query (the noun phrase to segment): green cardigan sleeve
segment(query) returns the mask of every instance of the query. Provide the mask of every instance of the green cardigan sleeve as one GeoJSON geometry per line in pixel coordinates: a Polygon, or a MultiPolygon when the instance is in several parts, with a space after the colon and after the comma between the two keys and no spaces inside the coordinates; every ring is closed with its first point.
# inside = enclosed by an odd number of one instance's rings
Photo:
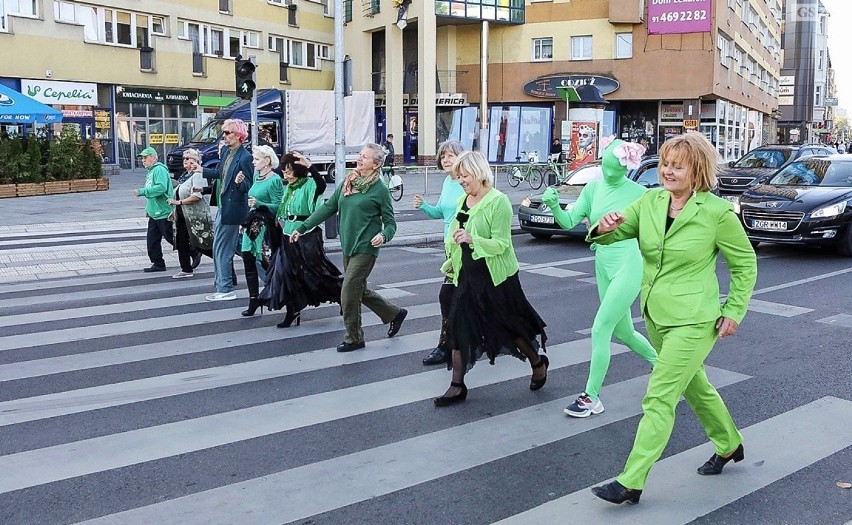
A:
{"type": "Polygon", "coordinates": [[[756,283],[757,273],[757,265],[755,253],[741,224],[731,208],[721,215],[716,232],[715,243],[724,258],[730,274],[729,292],[722,307],[722,316],[732,319],[740,324],[745,315],[756,283]]]}
{"type": "Polygon", "coordinates": [[[267,194],[260,197],[268,197],[270,201],[265,201],[261,199],[257,199],[257,206],[263,206],[273,212],[277,210],[283,198],[285,190],[282,180],[279,176],[273,174],[274,178],[271,180],[270,185],[267,189],[267,194]]]}
{"type": "Polygon", "coordinates": [[[341,196],[343,185],[341,184],[336,189],[334,193],[330,199],[315,209],[315,210],[296,230],[301,234],[321,224],[333,215],[338,211],[339,203],[341,196]]]}
{"type": "Polygon", "coordinates": [[[613,231],[602,235],[597,234],[597,229],[599,221],[590,227],[589,232],[586,237],[586,241],[604,245],[610,244],[627,239],[638,238],[639,232],[639,216],[642,204],[648,199],[651,193],[649,192],[644,194],[642,198],[636,200],[621,212],[625,217],[625,221],[613,231]]]}
{"type": "Polygon", "coordinates": [[[471,232],[472,241],[472,252],[474,258],[492,257],[500,255],[512,248],[511,235],[511,222],[513,214],[511,204],[507,196],[501,195],[492,205],[489,210],[483,210],[487,215],[490,211],[490,217],[485,217],[490,223],[490,238],[483,237],[471,232]]]}

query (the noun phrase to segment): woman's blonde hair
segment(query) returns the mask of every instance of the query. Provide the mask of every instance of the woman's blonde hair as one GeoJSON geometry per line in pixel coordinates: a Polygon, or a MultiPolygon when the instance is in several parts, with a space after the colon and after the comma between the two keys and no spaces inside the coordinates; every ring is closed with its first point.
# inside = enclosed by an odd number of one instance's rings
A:
{"type": "Polygon", "coordinates": [[[481,152],[477,151],[463,151],[457,158],[452,170],[455,177],[458,178],[462,171],[473,176],[487,186],[493,185],[493,173],[487,160],[481,152]]]}
{"type": "Polygon", "coordinates": [[[252,153],[254,157],[259,158],[266,158],[270,161],[270,166],[273,170],[279,166],[279,160],[277,155],[274,150],[270,146],[264,145],[259,145],[252,148],[252,153]]]}
{"type": "Polygon", "coordinates": [[[189,148],[183,151],[182,157],[185,159],[190,159],[194,160],[201,165],[202,159],[201,152],[197,149],[193,148],[189,148]]]}
{"type": "Polygon", "coordinates": [[[663,181],[662,168],[665,161],[679,163],[688,168],[690,189],[694,192],[709,191],[717,186],[717,173],[719,158],[717,151],[712,144],[701,132],[690,131],[666,141],[660,149],[659,172],[659,177],[661,184],[663,181]]]}

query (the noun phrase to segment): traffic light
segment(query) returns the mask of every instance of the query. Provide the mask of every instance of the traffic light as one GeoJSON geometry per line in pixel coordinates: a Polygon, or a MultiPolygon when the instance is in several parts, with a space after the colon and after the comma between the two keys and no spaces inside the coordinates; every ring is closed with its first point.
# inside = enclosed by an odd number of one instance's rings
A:
{"type": "Polygon", "coordinates": [[[235,62],[235,68],[236,92],[237,96],[243,99],[250,100],[256,87],[255,76],[256,67],[254,63],[247,59],[242,59],[239,55],[235,62]]]}

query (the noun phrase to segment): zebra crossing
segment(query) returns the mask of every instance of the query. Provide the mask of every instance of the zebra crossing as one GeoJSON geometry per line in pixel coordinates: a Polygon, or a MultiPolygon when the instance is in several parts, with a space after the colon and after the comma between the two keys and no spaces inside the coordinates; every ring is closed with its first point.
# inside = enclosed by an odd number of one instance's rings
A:
{"type": "MultiPolygon", "coordinates": [[[[393,269],[389,259],[431,255],[431,249],[416,248],[385,255],[373,277],[375,290],[410,310],[402,332],[393,339],[384,338],[380,319],[365,310],[366,349],[342,355],[333,350],[344,330],[335,304],[306,310],[301,327],[275,329],[279,314],[240,318],[243,303],[213,304],[202,301],[210,282],[210,267],[202,266],[196,279],[181,282],[132,272],[0,285],[0,523],[180,524],[383,523],[469,523],[686,524],[748,498],[818,462],[849,452],[852,442],[852,401],[828,395],[745,425],[747,461],[709,480],[693,472],[713,451],[700,437],[666,454],[654,470],[640,506],[623,509],[600,502],[587,490],[617,473],[632,438],[650,370],[621,345],[613,346],[614,378],[605,386],[606,412],[584,420],[566,419],[561,413],[584,383],[590,352],[588,329],[554,330],[548,345],[549,383],[541,392],[528,392],[529,367],[509,358],[479,363],[466,379],[471,399],[455,408],[436,410],[430,400],[444,391],[450,376],[443,367],[425,368],[418,361],[435,344],[440,313],[435,290],[441,279],[414,269],[393,269]],[[474,512],[479,498],[490,504],[474,512]]],[[[591,256],[522,265],[524,274],[559,283],[568,278],[590,292],[591,256]]],[[[731,369],[708,365],[708,376],[725,396],[757,378],[731,369]]],[[[788,319],[814,309],[760,301],[752,314],[788,319]]],[[[563,322],[556,311],[548,311],[548,320],[563,322]]]]}

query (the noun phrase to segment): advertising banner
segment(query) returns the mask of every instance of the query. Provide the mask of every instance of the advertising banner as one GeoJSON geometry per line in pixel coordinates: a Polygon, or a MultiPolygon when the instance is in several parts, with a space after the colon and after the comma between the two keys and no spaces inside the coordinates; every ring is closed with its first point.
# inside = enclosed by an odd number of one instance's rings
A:
{"type": "Polygon", "coordinates": [[[568,169],[573,170],[597,159],[598,139],[598,123],[593,121],[572,121],[570,124],[570,138],[568,158],[568,169]]]}
{"type": "Polygon", "coordinates": [[[708,32],[712,30],[712,21],[713,15],[712,6],[713,0],[648,0],[648,34],[670,34],[708,32]]]}
{"type": "Polygon", "coordinates": [[[24,94],[47,105],[63,105],[96,106],[98,102],[97,97],[97,84],[93,83],[66,82],[58,81],[21,79],[21,89],[24,94]]]}

